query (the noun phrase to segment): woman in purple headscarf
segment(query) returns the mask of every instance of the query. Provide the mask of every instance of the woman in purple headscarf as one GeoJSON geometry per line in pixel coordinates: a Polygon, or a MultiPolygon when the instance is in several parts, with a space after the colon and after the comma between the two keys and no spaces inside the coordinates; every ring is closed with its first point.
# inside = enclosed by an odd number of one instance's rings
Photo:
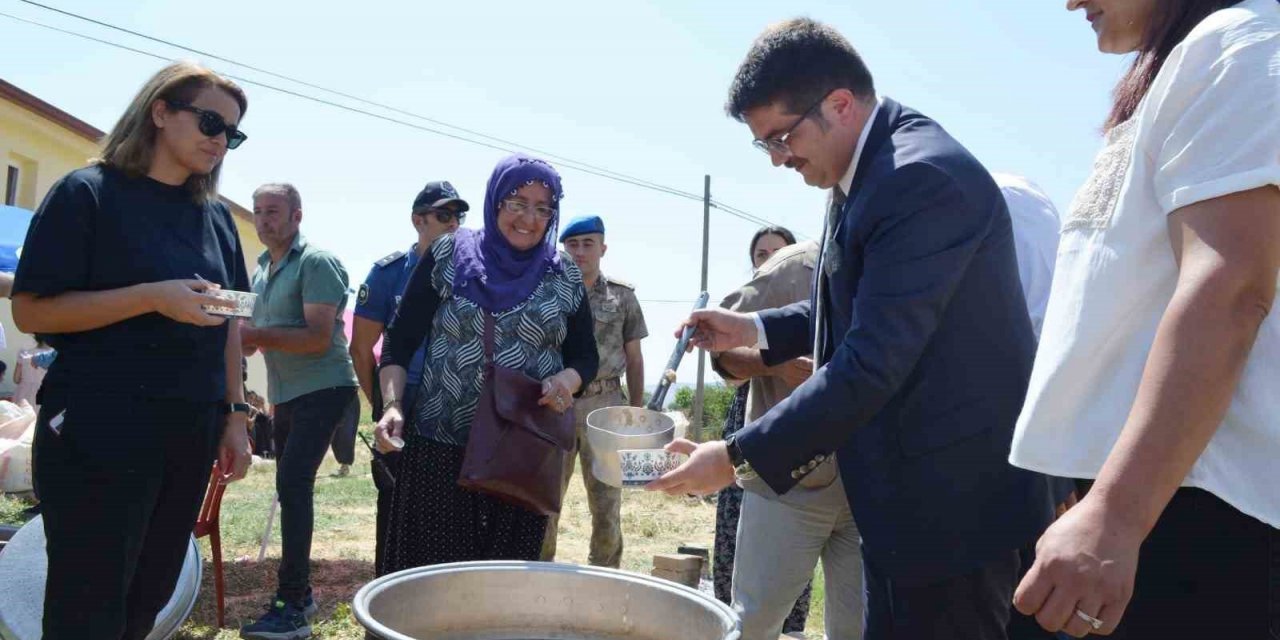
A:
{"type": "Polygon", "coordinates": [[[456,485],[484,376],[484,314],[495,319],[495,361],[544,382],[540,404],[561,412],[571,409],[574,396],[594,378],[598,363],[592,316],[580,272],[572,261],[561,256],[555,246],[562,193],[559,174],[546,161],[515,154],[497,163],[486,189],[483,230],[463,229],[435,240],[407,283],[398,311],[387,329],[380,378],[385,407],[375,433],[379,448],[389,452],[402,440],[405,450],[396,484],[383,573],[445,562],[484,560],[538,560],[547,517],[456,485]],[[408,362],[425,339],[429,349],[421,380],[408,381],[419,386],[413,407],[401,407],[408,362]]]}

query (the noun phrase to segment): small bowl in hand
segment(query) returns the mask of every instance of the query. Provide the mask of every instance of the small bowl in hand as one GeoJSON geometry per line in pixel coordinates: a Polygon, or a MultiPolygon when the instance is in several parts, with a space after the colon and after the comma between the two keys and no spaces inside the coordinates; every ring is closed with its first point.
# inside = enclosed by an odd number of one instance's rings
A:
{"type": "Polygon", "coordinates": [[[620,461],[623,487],[629,487],[633,488],[642,487],[677,468],[687,460],[687,455],[673,452],[669,452],[664,449],[625,449],[617,451],[620,461]]]}

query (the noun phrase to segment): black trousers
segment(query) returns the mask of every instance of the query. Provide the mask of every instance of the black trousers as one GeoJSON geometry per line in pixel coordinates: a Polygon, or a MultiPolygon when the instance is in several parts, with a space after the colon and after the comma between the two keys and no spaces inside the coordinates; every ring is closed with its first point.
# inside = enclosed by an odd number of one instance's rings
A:
{"type": "Polygon", "coordinates": [[[864,580],[867,596],[865,640],[1051,640],[1057,636],[1039,628],[1033,621],[1012,608],[1012,597],[1020,579],[1030,567],[1031,549],[1010,550],[1002,557],[968,573],[925,585],[904,585],[891,580],[864,556],[864,580]]]}
{"type": "MultiPolygon", "coordinates": [[[[1133,596],[1112,638],[1120,640],[1162,640],[1224,638],[1269,640],[1280,637],[1280,531],[1241,512],[1209,492],[1193,488],[1179,488],[1141,548],[1133,596]]],[[[1088,482],[1081,484],[1082,494],[1090,487],[1088,482]]]]}
{"type": "Polygon", "coordinates": [[[360,406],[357,395],[356,399],[346,407],[331,441],[331,448],[335,458],[340,464],[349,465],[354,464],[356,439],[360,416],[360,406]]]}
{"type": "Polygon", "coordinates": [[[223,422],[218,403],[80,395],[61,401],[47,402],[41,407],[35,439],[35,477],[40,489],[48,559],[43,624],[44,640],[141,640],[152,630],[156,616],[171,597],[187,553],[188,542],[207,487],[223,422]]]}
{"type": "Polygon", "coordinates": [[[314,526],[314,495],[315,475],[350,404],[357,402],[356,387],[335,387],[308,393],[276,406],[273,426],[277,459],[276,487],[280,505],[282,557],[278,573],[278,597],[292,603],[301,603],[310,588],[310,555],[314,526]]]}

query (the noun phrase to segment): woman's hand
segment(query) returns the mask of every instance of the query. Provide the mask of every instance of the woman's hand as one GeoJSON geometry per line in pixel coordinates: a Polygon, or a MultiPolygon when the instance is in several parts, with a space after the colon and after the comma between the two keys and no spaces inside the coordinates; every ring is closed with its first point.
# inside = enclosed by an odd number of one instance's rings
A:
{"type": "Polygon", "coordinates": [[[573,396],[581,386],[581,378],[574,369],[566,369],[543,380],[542,385],[543,394],[539,401],[539,406],[547,406],[557,412],[562,414],[572,408],[574,401],[573,396]]]}
{"type": "Polygon", "coordinates": [[[247,422],[247,415],[237,412],[228,415],[221,440],[219,450],[218,466],[222,484],[228,484],[239,480],[245,477],[252,462],[252,449],[248,435],[247,422]]]}
{"type": "Polygon", "coordinates": [[[1089,634],[1110,635],[1121,620],[1133,591],[1143,533],[1124,524],[1122,519],[1108,515],[1096,499],[1087,496],[1049,527],[1037,543],[1035,563],[1023,579],[1014,596],[1014,605],[1023,615],[1034,616],[1043,628],[1051,632],[1062,631],[1076,638],[1089,634]],[[1096,628],[1089,619],[1098,621],[1096,628]]]}
{"type": "Polygon", "coordinates": [[[147,297],[150,307],[156,312],[176,321],[192,325],[210,327],[224,324],[226,318],[210,314],[203,309],[202,305],[224,306],[226,301],[205,292],[215,291],[220,288],[217,284],[199,280],[172,280],[148,284],[147,297]]]}
{"type": "Polygon", "coordinates": [[[382,417],[375,428],[375,444],[379,452],[386,453],[398,451],[403,448],[403,433],[404,419],[399,405],[393,404],[385,410],[382,417]]]}

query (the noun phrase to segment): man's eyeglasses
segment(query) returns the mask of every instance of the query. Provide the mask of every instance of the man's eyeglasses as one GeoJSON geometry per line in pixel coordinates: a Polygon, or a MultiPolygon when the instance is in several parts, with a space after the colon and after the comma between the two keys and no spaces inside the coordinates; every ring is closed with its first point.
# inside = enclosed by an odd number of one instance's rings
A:
{"type": "Polygon", "coordinates": [[[247,135],[235,126],[228,124],[222,116],[216,112],[196,107],[188,103],[176,101],[166,101],[170,109],[190,112],[198,116],[198,127],[201,133],[212,138],[226,133],[227,145],[228,149],[236,149],[247,139],[247,135]]]}
{"type": "Polygon", "coordinates": [[[790,156],[792,152],[789,144],[789,139],[797,127],[816,112],[833,91],[824,95],[803,113],[790,127],[781,134],[767,139],[755,139],[752,143],[754,147],[769,155],[776,153],[783,156],[790,156]]]}
{"type": "Polygon", "coordinates": [[[557,209],[544,205],[532,206],[525,202],[518,200],[504,200],[501,207],[508,212],[517,215],[523,214],[531,210],[539,218],[545,220],[551,219],[556,213],[557,209]]]}

